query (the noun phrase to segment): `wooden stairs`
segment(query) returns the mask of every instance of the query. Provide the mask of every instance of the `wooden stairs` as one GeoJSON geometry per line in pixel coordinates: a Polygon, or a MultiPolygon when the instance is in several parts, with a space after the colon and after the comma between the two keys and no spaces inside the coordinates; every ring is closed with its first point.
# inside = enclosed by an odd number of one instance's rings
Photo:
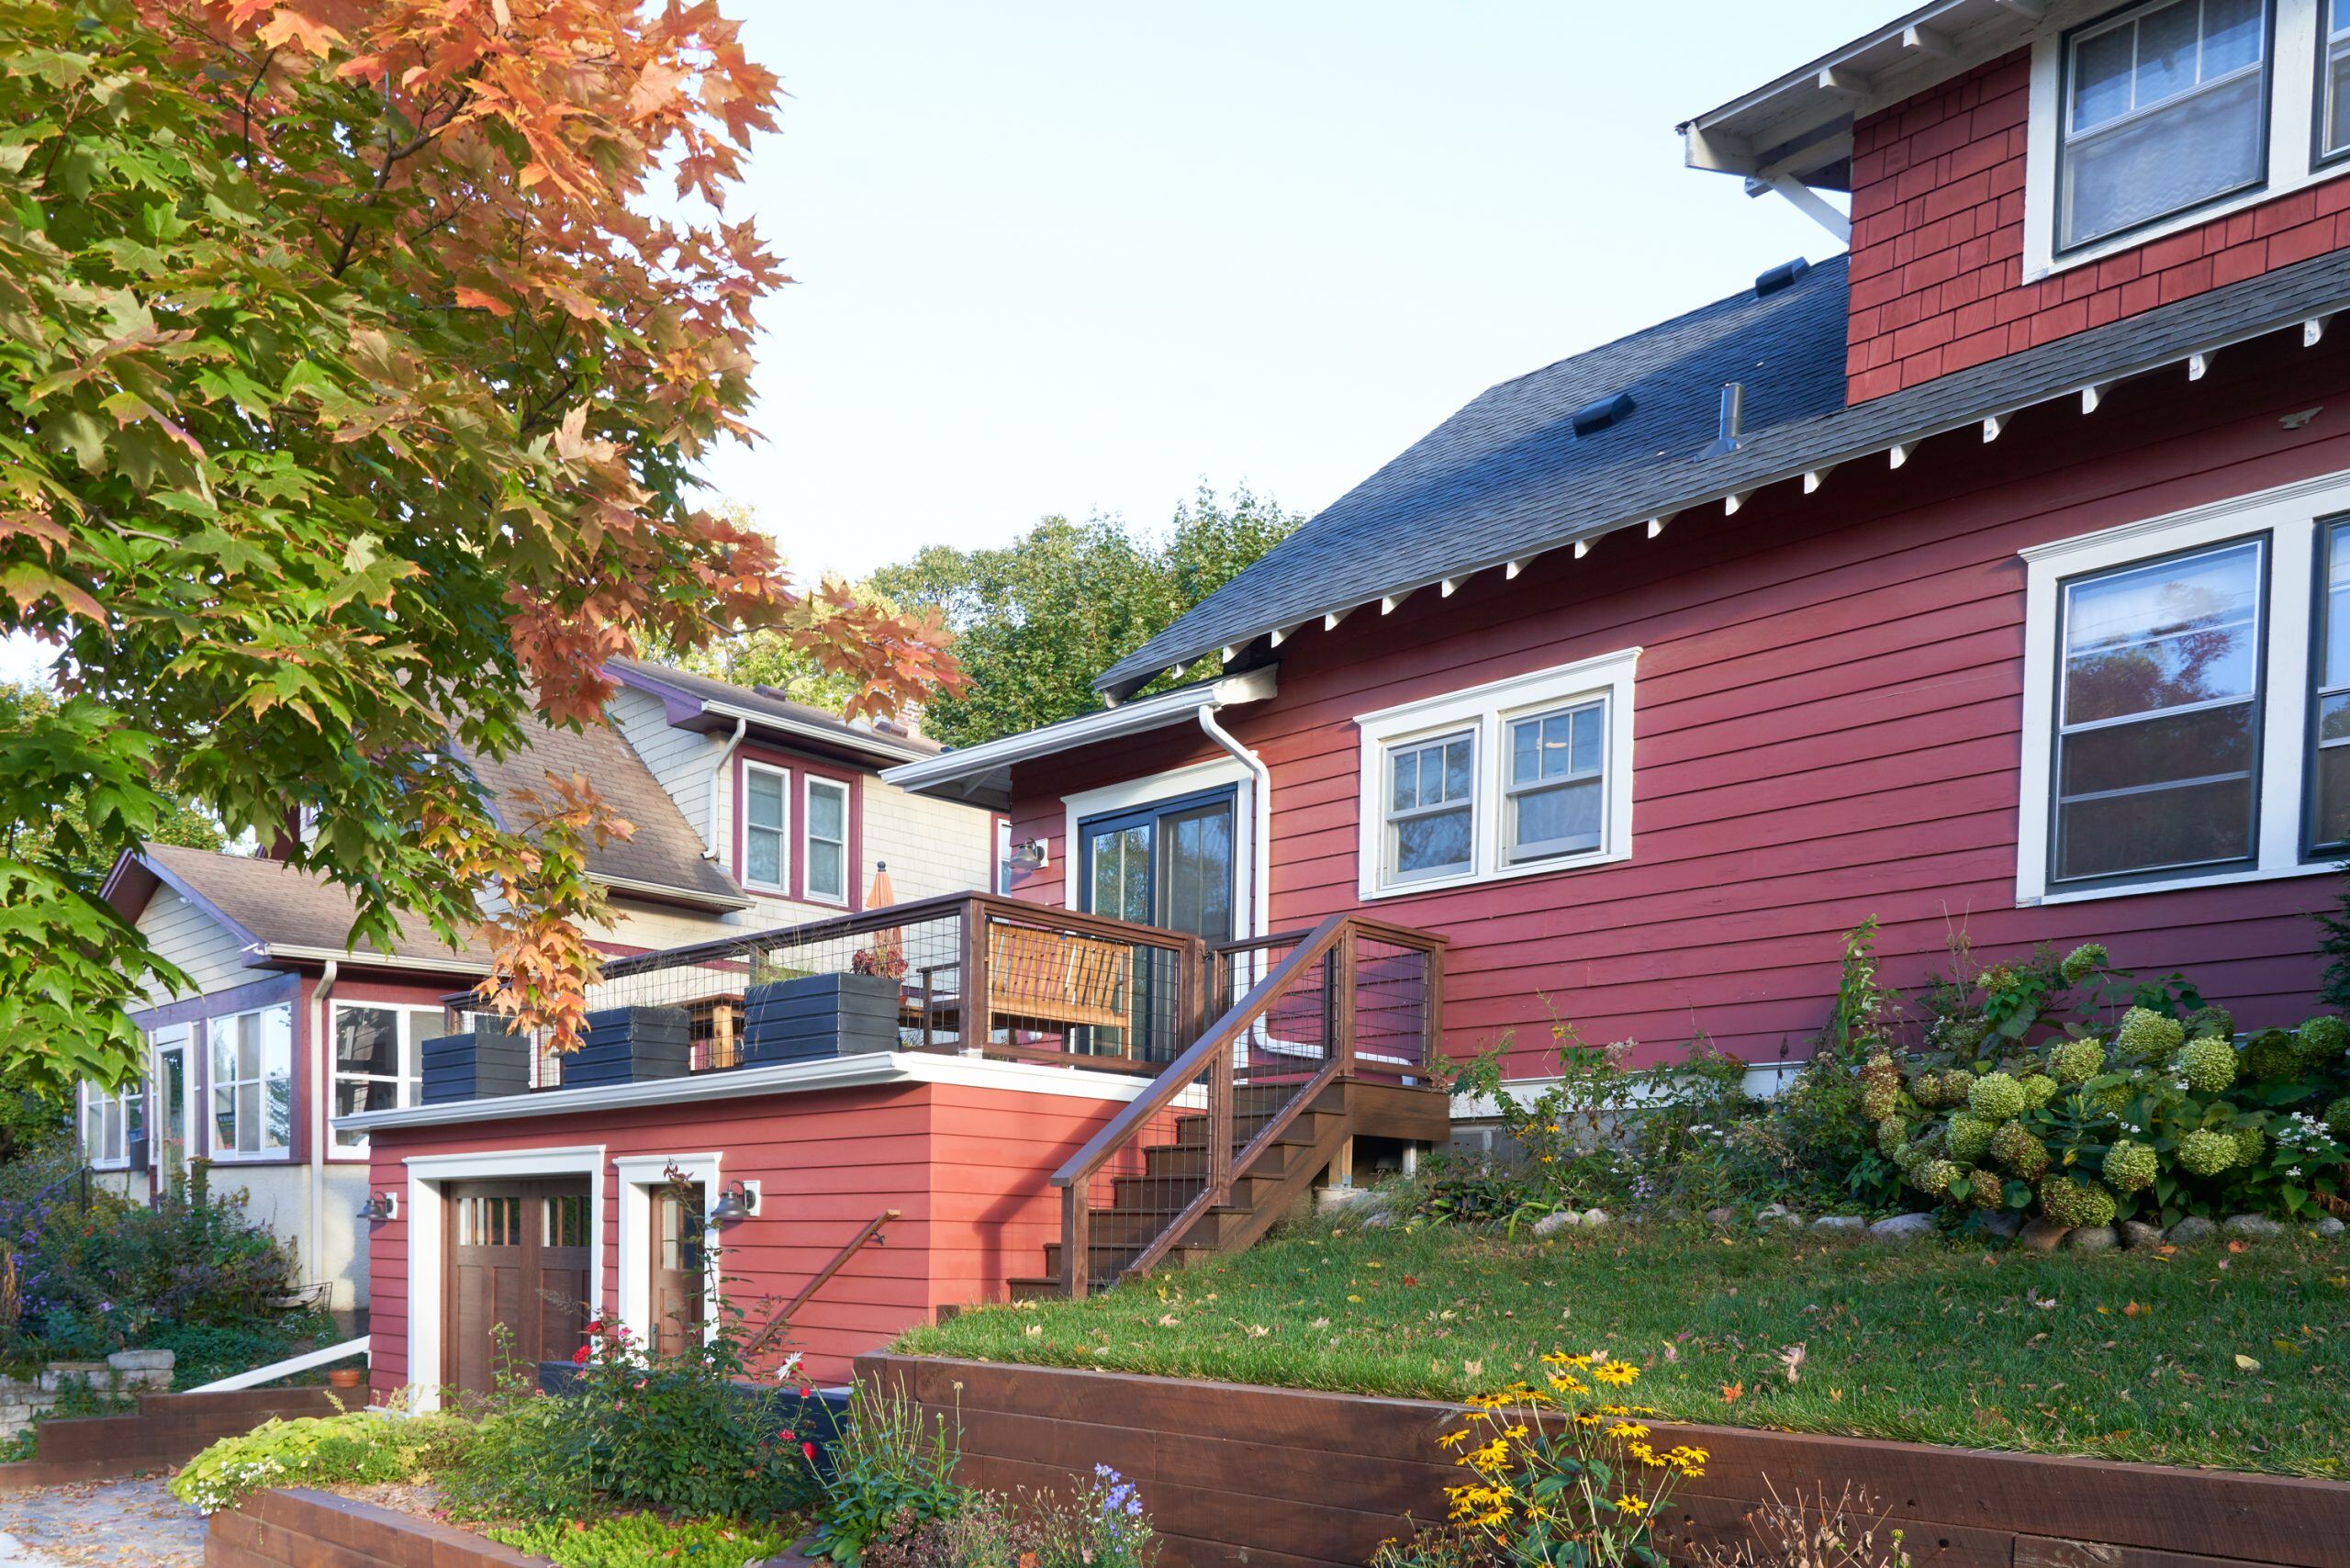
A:
{"type": "MultiPolygon", "coordinates": [[[[1340,1079],[1326,1083],[1247,1163],[1235,1165],[1227,1201],[1203,1208],[1168,1248],[1164,1260],[1180,1266],[1244,1249],[1260,1238],[1347,1156],[1355,1137],[1381,1137],[1418,1143],[1440,1143],[1449,1133],[1449,1098],[1441,1090],[1340,1079]]],[[[1206,1188],[1210,1160],[1210,1116],[1203,1112],[1175,1114],[1165,1137],[1137,1141],[1138,1170],[1112,1178],[1113,1200],[1091,1216],[1091,1287],[1103,1290],[1206,1188]]],[[[1253,1084],[1234,1089],[1234,1147],[1237,1155],[1289,1104],[1293,1084],[1253,1084]]],[[[1047,1299],[1064,1296],[1064,1240],[1046,1244],[1042,1273],[1009,1280],[1011,1300],[1047,1299]]]]}

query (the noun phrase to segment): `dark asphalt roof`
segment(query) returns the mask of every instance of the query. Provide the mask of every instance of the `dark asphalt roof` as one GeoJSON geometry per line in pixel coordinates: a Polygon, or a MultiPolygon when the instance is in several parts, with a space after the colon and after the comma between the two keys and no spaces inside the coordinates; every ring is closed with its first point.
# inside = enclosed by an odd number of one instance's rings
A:
{"type": "Polygon", "coordinates": [[[936,754],[942,746],[927,737],[879,731],[870,726],[851,722],[826,710],[786,698],[766,689],[743,686],[668,665],[631,658],[616,658],[609,662],[612,676],[638,688],[664,688],[699,705],[717,704],[802,734],[804,737],[831,741],[835,746],[868,759],[893,763],[936,754]]]}
{"type": "MultiPolygon", "coordinates": [[[[311,871],[290,868],[276,860],[151,843],[139,854],[149,870],[247,938],[268,946],[345,949],[358,910],[351,892],[311,871]]],[[[397,932],[388,949],[393,956],[420,961],[449,961],[454,973],[487,967],[490,952],[476,941],[453,949],[420,917],[396,911],[394,920],[397,932]]],[[[355,950],[363,958],[370,949],[355,950]]]]}
{"type": "Polygon", "coordinates": [[[1095,681],[1113,697],[1133,692],[1159,672],[1317,617],[1696,506],[2166,364],[2350,304],[2350,252],[2337,252],[2064,338],[1849,408],[1845,406],[1846,262],[1820,263],[1786,289],[1760,299],[1751,290],[1489,389],[1095,681]],[[1745,386],[1744,439],[1736,452],[1710,456],[1722,384],[1745,386]],[[1572,434],[1574,410],[1620,389],[1638,405],[1628,418],[1587,438],[1572,434]]]}

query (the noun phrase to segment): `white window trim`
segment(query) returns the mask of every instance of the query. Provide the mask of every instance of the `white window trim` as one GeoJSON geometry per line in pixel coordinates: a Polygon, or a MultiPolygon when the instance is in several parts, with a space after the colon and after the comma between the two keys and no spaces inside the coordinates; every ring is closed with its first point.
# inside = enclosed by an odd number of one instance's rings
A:
{"type": "MultiPolygon", "coordinates": [[[[206,1020],[203,1106],[203,1122],[207,1130],[206,1155],[215,1163],[285,1161],[293,1158],[300,1119],[298,1104],[295,1104],[302,1045],[297,1030],[299,1021],[291,1003],[280,1002],[206,1020]],[[246,1151],[221,1146],[213,1097],[218,1085],[210,1054],[216,1035],[247,1016],[258,1016],[274,1011],[285,1014],[289,1046],[286,1079],[292,1113],[285,1144],[246,1151]]],[[[272,1080],[265,1068],[258,1081],[265,1087],[272,1080]]]]}
{"type": "Polygon", "coordinates": [[[408,1192],[404,1207],[408,1273],[408,1372],[414,1409],[422,1414],[440,1407],[444,1295],[445,1184],[454,1182],[588,1174],[590,1180],[587,1315],[592,1319],[603,1309],[605,1148],[601,1145],[406,1158],[408,1192]]]}
{"type": "MultiPolygon", "coordinates": [[[[654,1334],[648,1272],[654,1242],[651,1231],[653,1190],[666,1183],[668,1170],[674,1165],[687,1180],[700,1184],[705,1215],[716,1203],[722,1191],[720,1152],[615,1157],[613,1163],[618,1188],[617,1308],[621,1320],[642,1343],[650,1344],[654,1334]]],[[[712,1270],[707,1284],[705,1338],[713,1336],[719,1325],[720,1270],[712,1270]]]]}
{"type": "MultiPolygon", "coordinates": [[[[370,1082],[379,1075],[346,1072],[341,1066],[337,1046],[340,1016],[347,1009],[370,1009],[394,1012],[399,1018],[399,1092],[397,1108],[406,1108],[418,1103],[416,1096],[420,1093],[420,1037],[417,1033],[419,1016],[431,1015],[438,1010],[406,1002],[335,1000],[329,1007],[325,1057],[328,1071],[327,1103],[330,1119],[338,1115],[340,1084],[345,1077],[370,1082]]],[[[361,1161],[369,1158],[370,1145],[364,1132],[356,1143],[343,1144],[341,1134],[330,1126],[326,1157],[330,1160],[361,1161]]]]}
{"type": "Polygon", "coordinates": [[[2304,861],[2301,854],[2317,520],[2350,510],[2350,475],[2333,474],[2026,549],[2027,599],[2016,895],[2019,907],[2031,907],[2333,872],[2331,860],[2304,861]],[[2051,778],[2063,580],[2254,534],[2268,535],[2267,644],[2263,653],[2264,702],[2255,858],[2253,865],[2094,887],[2052,889],[2050,879],[2051,778]]]}
{"type": "Polygon", "coordinates": [[[81,1084],[82,1095],[76,1109],[76,1134],[90,1170],[100,1171],[123,1171],[131,1170],[130,1103],[144,1096],[145,1080],[137,1077],[119,1092],[109,1092],[88,1080],[81,1084]],[[90,1146],[89,1126],[92,1111],[107,1102],[119,1105],[118,1126],[121,1140],[120,1153],[101,1158],[90,1146]]]}
{"type": "Polygon", "coordinates": [[[1254,862],[1255,785],[1254,776],[1236,758],[1227,756],[1064,796],[1064,908],[1082,910],[1089,890],[1084,884],[1080,827],[1086,819],[1124,812],[1232,784],[1237,785],[1234,809],[1233,905],[1236,930],[1247,931],[1251,902],[1249,881],[1254,862]]]}
{"type": "Polygon", "coordinates": [[[1636,646],[1356,716],[1360,735],[1358,892],[1362,900],[1394,898],[1524,877],[1554,874],[1627,860],[1633,853],[1632,808],[1635,673],[1641,648],[1636,646]],[[1509,719],[1596,699],[1607,701],[1601,845],[1592,851],[1514,863],[1505,862],[1501,823],[1505,764],[1502,741],[1509,719]],[[1385,757],[1391,745],[1467,728],[1478,736],[1471,865],[1463,872],[1389,883],[1384,880],[1385,757]]]}
{"type": "Polygon", "coordinates": [[[858,870],[850,860],[852,803],[850,786],[840,780],[803,771],[800,839],[801,891],[805,902],[845,908],[851,903],[851,890],[858,870]],[[842,890],[837,896],[822,895],[813,887],[810,872],[815,861],[810,848],[814,844],[812,798],[819,788],[837,790],[841,798],[841,838],[842,890]]]}
{"type": "Polygon", "coordinates": [[[2055,252],[2058,152],[2063,122],[2060,96],[2065,35],[2122,7],[2112,0],[2075,0],[2051,9],[2031,43],[2021,281],[2028,284],[2112,257],[2350,172],[2350,159],[2317,164],[2314,146],[2319,36],[2325,0],[2273,0],[2266,176],[2260,184],[2058,256],[2055,252]]]}
{"type": "Polygon", "coordinates": [[[744,888],[778,896],[789,897],[791,875],[792,770],[748,757],[744,758],[741,792],[742,860],[740,879],[744,888]],[[751,778],[760,773],[772,775],[778,780],[778,799],[783,820],[775,830],[778,835],[778,879],[773,883],[755,879],[750,872],[751,859],[750,841],[754,828],[749,812],[751,778]]]}

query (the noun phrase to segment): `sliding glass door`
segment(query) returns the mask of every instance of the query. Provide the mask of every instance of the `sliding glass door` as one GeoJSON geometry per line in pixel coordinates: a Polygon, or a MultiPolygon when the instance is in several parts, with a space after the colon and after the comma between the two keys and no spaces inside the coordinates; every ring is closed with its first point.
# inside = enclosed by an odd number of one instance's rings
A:
{"type": "MultiPolygon", "coordinates": [[[[1086,911],[1223,942],[1235,935],[1235,883],[1237,846],[1237,790],[1228,786],[1083,820],[1079,826],[1079,886],[1086,911]]],[[[1167,1059],[1174,1048],[1172,1020],[1140,1015],[1133,1031],[1094,1029],[1093,1049],[1108,1054],[1131,1054],[1147,1060],[1167,1059]]],[[[1136,960],[1143,969],[1132,991],[1138,1001],[1171,995],[1173,976],[1151,973],[1151,966],[1169,963],[1168,957],[1144,952],[1136,960]]]]}

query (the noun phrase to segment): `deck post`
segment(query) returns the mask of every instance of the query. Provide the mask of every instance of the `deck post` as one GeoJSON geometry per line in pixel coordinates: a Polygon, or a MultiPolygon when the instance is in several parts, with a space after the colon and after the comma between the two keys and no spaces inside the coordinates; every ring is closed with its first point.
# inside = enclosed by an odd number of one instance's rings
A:
{"type": "Polygon", "coordinates": [[[961,910],[962,940],[959,1017],[962,1047],[983,1054],[992,1036],[992,1014],[990,991],[989,954],[990,907],[983,898],[967,900],[961,910]]]}
{"type": "Polygon", "coordinates": [[[1219,1050],[1210,1065],[1207,1079],[1209,1111],[1207,1121],[1207,1174],[1211,1205],[1221,1205],[1229,1201],[1232,1177],[1236,1079],[1233,1047],[1229,1045],[1219,1050]]]}
{"type": "Polygon", "coordinates": [[[1330,955],[1330,983],[1332,1002],[1330,1055],[1339,1078],[1350,1078],[1354,1075],[1357,994],[1357,939],[1351,925],[1341,931],[1330,955]]]}
{"type": "Polygon", "coordinates": [[[1063,1241],[1061,1267],[1063,1294],[1069,1299],[1081,1299],[1087,1294],[1090,1282],[1090,1218],[1086,1179],[1079,1179],[1063,1188],[1063,1241]]]}

